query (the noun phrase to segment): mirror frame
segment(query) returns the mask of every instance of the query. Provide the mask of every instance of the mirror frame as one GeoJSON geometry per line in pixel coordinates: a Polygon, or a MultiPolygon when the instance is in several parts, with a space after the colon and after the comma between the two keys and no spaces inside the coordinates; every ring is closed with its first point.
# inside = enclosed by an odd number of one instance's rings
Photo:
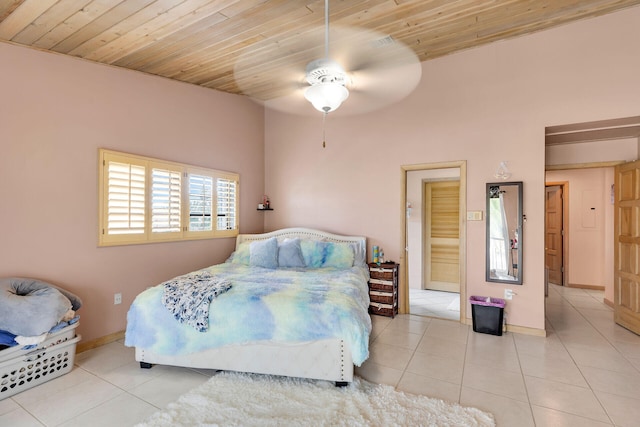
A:
{"type": "Polygon", "coordinates": [[[493,282],[517,285],[522,285],[523,281],[523,218],[523,181],[514,181],[512,182],[501,182],[487,183],[485,196],[486,198],[486,246],[485,255],[486,261],[485,274],[487,282],[493,282]],[[490,273],[491,268],[490,255],[490,225],[491,221],[490,198],[491,187],[511,186],[515,187],[518,199],[516,204],[517,208],[515,229],[518,233],[516,267],[517,265],[517,273],[514,279],[503,279],[492,277],[490,273]]]}

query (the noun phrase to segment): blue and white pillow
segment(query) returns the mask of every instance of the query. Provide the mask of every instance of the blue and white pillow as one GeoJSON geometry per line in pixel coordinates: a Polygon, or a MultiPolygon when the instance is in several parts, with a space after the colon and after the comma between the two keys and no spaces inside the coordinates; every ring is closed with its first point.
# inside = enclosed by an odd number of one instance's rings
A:
{"type": "Polygon", "coordinates": [[[326,256],[323,265],[324,267],[345,268],[349,268],[353,266],[355,257],[353,247],[347,243],[329,243],[327,247],[326,256]]]}
{"type": "Polygon", "coordinates": [[[302,252],[299,238],[294,238],[292,239],[286,239],[279,244],[278,249],[278,263],[279,267],[288,268],[303,268],[306,266],[302,252]]]}
{"type": "Polygon", "coordinates": [[[337,268],[349,268],[353,265],[355,257],[353,247],[347,243],[340,243],[306,240],[301,240],[301,247],[304,260],[307,267],[314,268],[330,267],[337,268]]]}
{"type": "Polygon", "coordinates": [[[278,245],[276,237],[273,237],[266,240],[256,241],[250,243],[250,250],[249,265],[272,269],[276,269],[278,266],[278,245]]]}
{"type": "Polygon", "coordinates": [[[238,247],[231,257],[231,263],[235,264],[248,265],[250,264],[250,242],[242,242],[238,247]]]}

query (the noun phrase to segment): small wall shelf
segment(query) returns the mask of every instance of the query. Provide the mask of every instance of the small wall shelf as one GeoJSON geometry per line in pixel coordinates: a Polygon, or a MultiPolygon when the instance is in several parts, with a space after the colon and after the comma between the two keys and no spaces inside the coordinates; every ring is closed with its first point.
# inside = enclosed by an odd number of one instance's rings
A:
{"type": "Polygon", "coordinates": [[[256,210],[261,211],[271,211],[274,209],[272,208],[263,208],[261,209],[259,208],[256,210]]]}

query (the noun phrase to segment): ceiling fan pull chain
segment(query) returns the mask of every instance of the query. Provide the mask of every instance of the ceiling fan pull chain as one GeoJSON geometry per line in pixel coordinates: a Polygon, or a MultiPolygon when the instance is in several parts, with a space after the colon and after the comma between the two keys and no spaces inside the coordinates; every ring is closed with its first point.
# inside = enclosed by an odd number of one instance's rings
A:
{"type": "Polygon", "coordinates": [[[323,143],[322,145],[324,149],[326,146],[326,136],[325,138],[326,132],[325,124],[326,122],[326,118],[328,113],[326,111],[324,112],[323,113],[322,132],[323,134],[323,143]]]}

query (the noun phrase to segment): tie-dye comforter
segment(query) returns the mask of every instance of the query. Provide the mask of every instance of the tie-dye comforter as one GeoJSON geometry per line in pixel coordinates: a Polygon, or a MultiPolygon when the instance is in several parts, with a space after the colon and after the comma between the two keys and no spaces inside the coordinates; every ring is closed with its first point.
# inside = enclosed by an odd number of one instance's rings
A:
{"type": "Polygon", "coordinates": [[[162,303],[163,286],[156,286],[146,290],[136,297],[128,313],[125,345],[148,349],[158,354],[171,355],[187,354],[231,344],[249,343],[258,341],[289,342],[302,342],[332,338],[343,339],[350,347],[354,364],[359,367],[368,357],[368,345],[371,323],[368,313],[369,300],[367,282],[368,274],[366,268],[354,266],[348,269],[325,268],[313,269],[271,269],[235,264],[229,262],[204,269],[220,279],[230,281],[232,288],[212,301],[209,312],[209,327],[207,332],[199,332],[186,324],[178,322],[162,303]]]}

